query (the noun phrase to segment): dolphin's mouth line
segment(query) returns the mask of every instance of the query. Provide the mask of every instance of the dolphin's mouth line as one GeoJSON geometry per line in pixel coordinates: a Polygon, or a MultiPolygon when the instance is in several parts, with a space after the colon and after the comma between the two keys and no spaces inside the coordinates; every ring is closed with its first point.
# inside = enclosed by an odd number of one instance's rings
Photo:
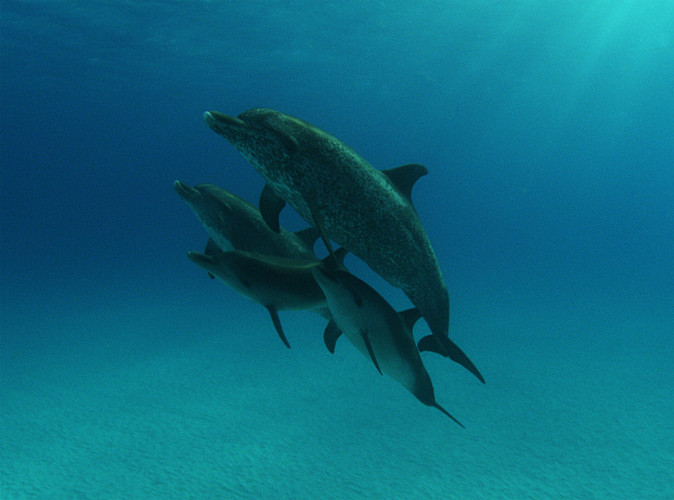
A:
{"type": "Polygon", "coordinates": [[[203,115],[203,119],[210,128],[215,129],[223,127],[227,128],[238,127],[238,128],[246,126],[246,122],[237,117],[230,116],[216,111],[206,111],[203,115]]]}
{"type": "Polygon", "coordinates": [[[192,187],[176,179],[173,184],[174,189],[180,197],[186,200],[192,200],[197,198],[200,196],[200,192],[192,187]]]}
{"type": "Polygon", "coordinates": [[[214,259],[210,256],[196,252],[191,251],[187,254],[189,259],[196,263],[200,265],[206,266],[213,265],[213,261],[214,259]]]}

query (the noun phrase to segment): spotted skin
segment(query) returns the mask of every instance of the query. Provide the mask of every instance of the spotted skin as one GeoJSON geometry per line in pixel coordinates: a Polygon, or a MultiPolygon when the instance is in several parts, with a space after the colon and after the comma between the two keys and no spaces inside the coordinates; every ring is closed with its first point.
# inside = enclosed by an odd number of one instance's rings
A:
{"type": "Polygon", "coordinates": [[[210,128],[230,142],[260,173],[274,192],[295,209],[305,220],[316,226],[318,218],[327,236],[363,260],[378,274],[393,285],[402,289],[421,313],[442,347],[448,337],[449,315],[449,296],[434,252],[421,222],[409,199],[389,179],[344,143],[307,122],[270,109],[256,108],[243,113],[237,118],[213,111],[204,113],[204,120],[210,128]]]}

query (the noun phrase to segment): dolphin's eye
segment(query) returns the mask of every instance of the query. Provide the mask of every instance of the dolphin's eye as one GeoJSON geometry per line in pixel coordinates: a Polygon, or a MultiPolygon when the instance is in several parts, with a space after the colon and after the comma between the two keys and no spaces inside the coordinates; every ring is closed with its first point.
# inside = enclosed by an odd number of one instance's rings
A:
{"type": "Polygon", "coordinates": [[[292,154],[298,151],[299,147],[299,143],[293,135],[291,129],[285,121],[276,116],[270,116],[265,119],[265,124],[269,131],[282,143],[284,148],[288,154],[292,154]]]}
{"type": "Polygon", "coordinates": [[[223,201],[221,201],[220,204],[220,208],[222,212],[226,215],[231,215],[233,212],[231,205],[223,201]]]}

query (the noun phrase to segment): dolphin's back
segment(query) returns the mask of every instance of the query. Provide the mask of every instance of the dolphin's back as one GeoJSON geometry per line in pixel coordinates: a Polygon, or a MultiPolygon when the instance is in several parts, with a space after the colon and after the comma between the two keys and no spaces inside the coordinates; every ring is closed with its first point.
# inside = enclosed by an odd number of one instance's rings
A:
{"type": "Polygon", "coordinates": [[[316,226],[321,225],[329,238],[335,241],[363,260],[377,273],[393,285],[402,289],[419,309],[433,331],[447,335],[449,319],[449,297],[435,254],[421,222],[412,204],[382,172],[376,169],[349,146],[322,130],[299,119],[272,110],[256,109],[241,114],[240,118],[245,121],[251,117],[273,131],[273,136],[283,138],[282,143],[293,145],[291,154],[270,154],[274,149],[266,148],[260,150],[255,147],[239,149],[264,177],[270,187],[305,219],[316,226]]]}

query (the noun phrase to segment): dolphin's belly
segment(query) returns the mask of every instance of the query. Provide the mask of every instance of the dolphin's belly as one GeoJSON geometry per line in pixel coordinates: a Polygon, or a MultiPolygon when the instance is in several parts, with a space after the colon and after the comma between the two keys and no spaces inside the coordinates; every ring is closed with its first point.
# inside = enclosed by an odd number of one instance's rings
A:
{"type": "MultiPolygon", "coordinates": [[[[375,335],[370,335],[370,341],[379,366],[384,374],[398,382],[411,392],[413,392],[417,380],[415,367],[405,355],[394,349],[395,341],[387,337],[379,338],[375,335]]],[[[371,365],[371,358],[363,339],[358,330],[351,328],[343,329],[344,334],[349,340],[358,350],[371,365]]]]}
{"type": "Polygon", "coordinates": [[[248,281],[243,281],[233,275],[218,275],[220,279],[238,294],[264,306],[272,304],[279,310],[308,310],[326,308],[326,300],[320,288],[312,281],[293,283],[260,280],[248,281]]]}
{"type": "Polygon", "coordinates": [[[323,308],[327,306],[326,300],[320,288],[313,281],[299,286],[282,286],[275,290],[272,297],[280,310],[301,310],[323,308]]]}

